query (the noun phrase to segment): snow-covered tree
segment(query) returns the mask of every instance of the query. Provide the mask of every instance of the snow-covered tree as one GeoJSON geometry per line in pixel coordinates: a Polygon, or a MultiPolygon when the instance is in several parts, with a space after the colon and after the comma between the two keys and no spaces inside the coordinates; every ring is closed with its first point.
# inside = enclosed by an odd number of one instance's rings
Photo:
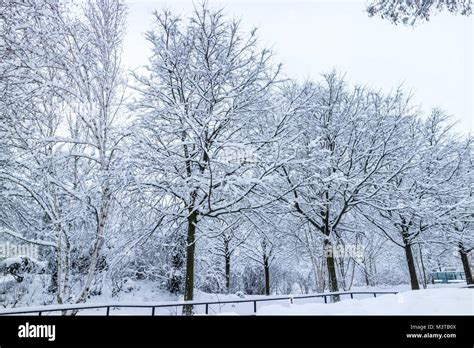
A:
{"type": "Polygon", "coordinates": [[[374,0],[368,4],[367,10],[370,16],[379,15],[383,18],[389,20],[395,24],[402,23],[408,25],[413,25],[420,21],[428,21],[433,14],[443,11],[448,11],[451,13],[467,16],[472,14],[472,0],[389,0],[374,0]]]}
{"type": "Polygon", "coordinates": [[[255,31],[246,36],[240,33],[239,22],[226,20],[221,10],[214,11],[204,6],[196,9],[191,19],[183,25],[182,20],[168,12],[155,13],[155,28],[146,35],[154,49],[147,75],[137,77],[137,89],[141,96],[135,106],[141,113],[136,144],[141,176],[140,186],[152,188],[160,196],[167,215],[173,216],[187,226],[185,300],[193,300],[195,248],[200,220],[250,208],[254,204],[249,197],[259,185],[277,166],[273,163],[256,166],[254,157],[272,138],[254,139],[252,132],[260,113],[269,109],[268,98],[279,69],[271,66],[271,51],[257,49],[255,31]]]}
{"type": "Polygon", "coordinates": [[[118,146],[123,136],[115,127],[121,104],[120,48],[122,38],[125,12],[123,4],[114,0],[88,1],[69,12],[62,2],[55,1],[2,3],[6,8],[1,26],[2,55],[7,57],[2,66],[2,89],[13,93],[12,98],[6,99],[5,120],[1,127],[15,156],[9,160],[10,169],[0,172],[1,179],[9,185],[7,198],[21,196],[33,205],[26,207],[27,214],[21,214],[21,205],[15,207],[18,219],[4,223],[8,228],[2,231],[19,239],[25,238],[56,249],[54,279],[58,301],[86,301],[100,266],[105,235],[111,227],[109,222],[112,202],[117,188],[115,166],[118,146]],[[73,279],[81,284],[80,292],[72,294],[72,270],[75,266],[82,275],[73,279]],[[81,256],[86,262],[78,263],[81,256]]]}
{"type": "Polygon", "coordinates": [[[400,148],[400,158],[410,158],[410,164],[409,168],[393,177],[385,188],[379,200],[373,206],[380,219],[375,218],[370,209],[364,216],[382,233],[393,243],[404,249],[411,283],[412,289],[419,289],[419,284],[414,253],[414,247],[426,239],[435,239],[430,236],[441,222],[440,218],[452,210],[446,199],[452,192],[449,184],[459,167],[459,159],[456,155],[456,149],[451,141],[450,131],[451,125],[447,124],[447,117],[439,110],[435,109],[425,121],[413,120],[410,131],[405,134],[406,140],[399,139],[406,145],[400,148]]]}
{"type": "Polygon", "coordinates": [[[446,194],[442,197],[442,201],[446,208],[445,212],[440,216],[439,229],[440,238],[434,242],[448,243],[449,249],[458,251],[461,260],[467,283],[473,284],[472,272],[469,260],[470,253],[474,248],[474,189],[473,185],[474,181],[474,154],[473,139],[469,138],[462,141],[457,141],[452,143],[456,155],[453,154],[451,158],[452,175],[446,183],[446,194]]]}
{"type": "Polygon", "coordinates": [[[291,150],[296,153],[294,162],[282,168],[280,172],[286,183],[285,192],[290,192],[280,199],[291,207],[291,212],[312,225],[316,233],[321,233],[324,239],[324,249],[327,255],[326,262],[329,278],[329,290],[339,291],[335,261],[333,255],[333,246],[340,238],[339,228],[347,216],[355,207],[373,202],[378,194],[393,176],[405,169],[409,161],[397,157],[397,151],[402,145],[398,141],[407,112],[407,101],[401,92],[385,98],[376,93],[357,87],[350,91],[345,82],[334,73],[325,75],[323,84],[304,86],[302,92],[295,93],[298,97],[306,93],[306,106],[297,109],[298,117],[294,118],[298,135],[291,150]]]}

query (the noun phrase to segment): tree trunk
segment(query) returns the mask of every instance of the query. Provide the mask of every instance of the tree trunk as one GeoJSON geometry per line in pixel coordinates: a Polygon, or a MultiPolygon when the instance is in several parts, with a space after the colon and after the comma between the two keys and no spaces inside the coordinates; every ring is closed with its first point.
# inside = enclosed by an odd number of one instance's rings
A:
{"type": "Polygon", "coordinates": [[[370,283],[369,277],[369,273],[367,263],[367,261],[365,257],[362,262],[363,266],[364,279],[365,279],[366,285],[368,288],[371,284],[370,283]]]}
{"type": "Polygon", "coordinates": [[[410,244],[406,244],[405,247],[404,246],[407,261],[410,278],[410,279],[412,290],[418,290],[420,289],[418,281],[416,272],[414,259],[411,246],[410,244]]]}
{"type": "Polygon", "coordinates": [[[270,295],[270,280],[269,267],[268,256],[264,255],[263,260],[264,258],[264,266],[265,284],[265,295],[270,295]]]}
{"type": "MultiPolygon", "coordinates": [[[[411,242],[409,238],[410,237],[408,228],[406,225],[402,227],[401,235],[403,240],[405,253],[407,262],[410,279],[412,290],[418,290],[420,289],[416,271],[414,258],[412,248],[411,242]]],[[[405,220],[402,221],[405,223],[405,220]]]]}
{"type": "Polygon", "coordinates": [[[340,276],[339,281],[344,291],[348,290],[347,289],[346,282],[346,273],[344,261],[342,257],[341,256],[338,260],[338,265],[340,276]]]}
{"type": "Polygon", "coordinates": [[[60,235],[58,239],[57,264],[57,279],[56,277],[57,284],[57,288],[56,297],[58,304],[62,304],[63,303],[62,298],[62,271],[63,267],[62,256],[61,235],[60,235]]]}
{"type": "Polygon", "coordinates": [[[421,246],[419,243],[419,250],[420,258],[421,268],[423,276],[423,288],[427,289],[427,279],[425,267],[423,259],[422,248],[421,250],[421,246]]]}
{"type": "MultiPolygon", "coordinates": [[[[97,274],[97,268],[99,260],[101,250],[104,243],[104,239],[105,227],[108,216],[108,190],[104,192],[107,197],[103,198],[104,202],[101,211],[100,216],[98,219],[98,226],[97,228],[94,246],[90,258],[90,262],[87,273],[84,287],[76,303],[80,303],[85,302],[90,294],[92,282],[97,274]]],[[[78,312],[75,310],[74,315],[78,312]]]]}
{"type": "Polygon", "coordinates": [[[50,283],[47,289],[48,293],[53,294],[57,297],[58,304],[60,299],[58,296],[59,284],[58,279],[59,269],[58,254],[59,252],[56,247],[53,252],[52,258],[55,258],[53,259],[48,261],[48,266],[52,268],[51,278],[50,279],[50,283]]]}
{"type": "Polygon", "coordinates": [[[459,245],[459,251],[461,258],[466,279],[466,281],[468,285],[473,284],[473,281],[472,274],[469,262],[468,254],[462,244],[461,242],[459,245]]]}
{"type": "MultiPolygon", "coordinates": [[[[334,258],[334,251],[333,246],[329,239],[331,231],[330,226],[330,210],[328,205],[323,213],[323,223],[324,245],[324,249],[326,253],[326,261],[328,272],[328,282],[330,292],[339,292],[338,286],[337,275],[335,263],[334,258]]],[[[335,295],[331,297],[333,302],[337,302],[340,300],[339,295],[335,295]]],[[[326,201],[330,202],[329,201],[329,192],[326,190],[325,195],[326,201]]]]}
{"type": "MultiPolygon", "coordinates": [[[[337,292],[339,291],[338,287],[337,276],[334,258],[333,253],[333,247],[329,239],[325,239],[324,241],[324,245],[326,254],[326,261],[328,273],[329,287],[330,292],[337,292]]],[[[336,296],[332,296],[332,302],[336,302],[340,300],[339,295],[334,295],[336,296]]]]}
{"type": "Polygon", "coordinates": [[[322,283],[320,275],[319,268],[317,264],[317,261],[311,253],[310,255],[311,260],[314,276],[315,288],[313,289],[317,292],[322,292],[324,291],[324,287],[321,287],[322,283]]]}
{"type": "MultiPolygon", "coordinates": [[[[186,261],[186,266],[185,287],[184,300],[189,301],[193,300],[194,278],[194,270],[195,248],[195,236],[197,220],[197,211],[192,211],[188,217],[188,231],[187,238],[186,261]]],[[[183,314],[188,315],[193,315],[193,305],[187,305],[183,307],[183,314]]]]}
{"type": "Polygon", "coordinates": [[[226,252],[225,259],[225,271],[226,289],[228,294],[230,290],[230,261],[231,263],[230,257],[230,253],[228,252],[226,252]]]}

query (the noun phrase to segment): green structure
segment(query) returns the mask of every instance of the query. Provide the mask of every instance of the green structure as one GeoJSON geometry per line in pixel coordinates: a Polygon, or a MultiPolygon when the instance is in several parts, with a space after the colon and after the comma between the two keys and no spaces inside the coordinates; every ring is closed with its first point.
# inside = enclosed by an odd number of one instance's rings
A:
{"type": "Polygon", "coordinates": [[[438,283],[442,283],[459,282],[466,281],[464,272],[452,271],[441,271],[439,272],[435,272],[431,274],[432,284],[438,283]]]}

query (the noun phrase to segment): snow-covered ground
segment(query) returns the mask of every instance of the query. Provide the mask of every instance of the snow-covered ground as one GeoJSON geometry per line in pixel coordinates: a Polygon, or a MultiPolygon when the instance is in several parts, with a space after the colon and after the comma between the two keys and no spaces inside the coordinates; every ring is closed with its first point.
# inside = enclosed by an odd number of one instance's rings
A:
{"type": "MultiPolygon", "coordinates": [[[[378,295],[375,299],[372,294],[356,294],[352,300],[349,295],[341,295],[341,301],[337,303],[331,303],[325,304],[323,298],[294,299],[292,304],[288,299],[279,299],[263,302],[257,302],[257,315],[365,315],[430,314],[451,314],[474,315],[474,289],[460,288],[466,284],[436,284],[425,290],[411,291],[408,285],[403,285],[392,287],[378,287],[374,288],[362,287],[351,288],[351,291],[399,291],[397,295],[388,294],[378,295]]],[[[175,303],[183,299],[158,291],[152,283],[144,282],[138,282],[130,292],[123,292],[113,298],[106,292],[99,296],[95,296],[87,301],[86,306],[101,305],[140,305],[162,305],[175,303]]],[[[215,304],[209,305],[209,314],[232,315],[254,315],[253,302],[243,303],[215,304]]],[[[247,295],[243,297],[232,294],[210,294],[196,291],[195,301],[207,302],[216,301],[247,300],[267,298],[263,295],[253,296],[247,295]]],[[[124,308],[112,307],[109,315],[151,315],[151,308],[124,308]]],[[[155,309],[155,315],[177,315],[181,314],[182,307],[164,307],[155,309]]],[[[105,315],[106,308],[82,309],[77,315],[105,315]]],[[[205,314],[205,305],[194,305],[195,314],[205,314]]],[[[45,306],[29,306],[14,309],[18,311],[25,309],[44,310],[45,306]]],[[[45,315],[58,315],[62,312],[53,312],[45,315]]],[[[0,313],[4,311],[8,311],[12,309],[0,309],[0,313]]],[[[46,306],[51,309],[59,306],[46,306]]]]}
{"type": "Polygon", "coordinates": [[[402,292],[395,295],[388,294],[374,298],[356,299],[343,300],[337,303],[325,304],[316,303],[296,304],[289,304],[285,306],[276,304],[264,306],[259,310],[258,314],[263,315],[474,315],[474,290],[463,288],[434,288],[423,290],[402,292]]]}

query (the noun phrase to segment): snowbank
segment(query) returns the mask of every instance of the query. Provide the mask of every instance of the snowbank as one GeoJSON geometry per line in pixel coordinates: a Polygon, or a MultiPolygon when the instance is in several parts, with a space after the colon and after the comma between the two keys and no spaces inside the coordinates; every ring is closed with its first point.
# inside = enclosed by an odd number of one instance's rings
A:
{"type": "Polygon", "coordinates": [[[343,300],[337,303],[331,304],[309,303],[300,305],[294,304],[290,306],[274,305],[262,306],[257,313],[260,315],[474,315],[474,293],[473,289],[463,288],[445,288],[443,289],[431,289],[403,292],[396,295],[385,295],[374,298],[369,298],[358,300],[343,300]]]}

